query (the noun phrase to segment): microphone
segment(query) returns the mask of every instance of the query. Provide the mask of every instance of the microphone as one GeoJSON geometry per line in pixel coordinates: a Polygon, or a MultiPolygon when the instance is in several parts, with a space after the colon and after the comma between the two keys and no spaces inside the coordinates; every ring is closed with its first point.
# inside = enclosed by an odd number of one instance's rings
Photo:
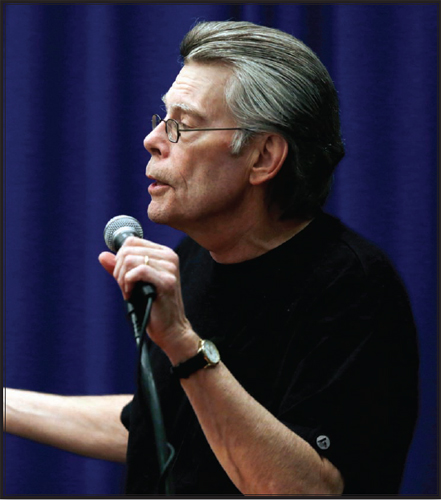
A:
{"type": "MultiPolygon", "coordinates": [[[[104,239],[107,246],[111,251],[117,253],[127,238],[131,236],[135,236],[141,238],[143,237],[143,230],[138,220],[130,216],[124,215],[119,215],[109,220],[104,229],[104,239]]],[[[139,331],[136,334],[137,342],[144,329],[147,318],[145,316],[142,327],[139,320],[145,313],[148,303],[151,308],[151,301],[155,298],[156,294],[155,287],[151,284],[143,282],[137,282],[134,287],[129,300],[126,300],[126,304],[128,313],[132,318],[132,323],[135,319],[133,315],[138,318],[138,324],[134,323],[134,327],[139,331]]]]}
{"type": "MultiPolygon", "coordinates": [[[[135,339],[140,352],[139,365],[139,383],[147,400],[153,425],[157,457],[160,473],[159,489],[167,494],[173,494],[174,489],[170,471],[170,466],[175,453],[173,447],[167,442],[164,424],[159,400],[153,375],[146,343],[143,341],[153,301],[156,296],[156,290],[152,284],[137,281],[129,299],[125,301],[128,316],[132,323],[135,339]]],[[[109,220],[104,229],[104,239],[109,250],[115,253],[119,250],[129,236],[143,237],[143,231],[139,221],[130,216],[120,215],[109,220]]]]}
{"type": "Polygon", "coordinates": [[[113,252],[117,252],[129,236],[136,236],[143,239],[143,230],[138,220],[130,216],[120,215],[119,216],[113,217],[106,225],[104,229],[104,237],[107,247],[113,252]]]}

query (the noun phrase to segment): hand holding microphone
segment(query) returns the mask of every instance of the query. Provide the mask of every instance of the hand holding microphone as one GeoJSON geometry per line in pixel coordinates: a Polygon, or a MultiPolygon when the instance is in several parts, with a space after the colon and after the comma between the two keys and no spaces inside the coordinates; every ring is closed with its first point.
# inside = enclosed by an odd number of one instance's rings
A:
{"type": "Polygon", "coordinates": [[[103,266],[117,281],[123,293],[124,298],[129,304],[134,303],[136,308],[141,309],[150,293],[156,294],[148,326],[148,332],[151,339],[164,350],[174,364],[179,362],[195,349],[198,339],[186,317],[181,293],[179,269],[179,259],[175,252],[168,247],[143,239],[143,231],[138,221],[132,217],[126,216],[116,216],[107,223],[104,233],[106,243],[110,250],[117,252],[116,256],[108,252],[103,252],[99,257],[100,262],[103,266]]]}
{"type": "MultiPolygon", "coordinates": [[[[139,222],[134,217],[123,215],[112,218],[106,225],[104,231],[104,237],[107,247],[113,252],[118,253],[121,248],[127,239],[131,237],[143,238],[143,231],[139,222]]],[[[133,292],[129,282],[120,283],[125,300],[130,294],[133,300],[139,301],[144,297],[155,295],[155,289],[151,284],[136,280],[133,292]]],[[[119,274],[118,259],[116,259],[115,264],[110,270],[116,279],[119,274]]],[[[141,264],[148,265],[150,257],[145,253],[144,256],[140,255],[141,259],[141,264]]],[[[104,264],[109,262],[104,256],[103,266],[110,271],[104,264]]],[[[133,264],[136,265],[139,259],[132,259],[133,264]]]]}

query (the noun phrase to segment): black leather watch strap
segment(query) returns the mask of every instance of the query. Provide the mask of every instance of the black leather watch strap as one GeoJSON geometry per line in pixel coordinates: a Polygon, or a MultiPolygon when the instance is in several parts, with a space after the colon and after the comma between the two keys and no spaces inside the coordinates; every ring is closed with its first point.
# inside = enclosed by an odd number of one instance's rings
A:
{"type": "Polygon", "coordinates": [[[179,378],[188,378],[192,374],[200,369],[204,368],[206,366],[207,362],[202,351],[199,351],[195,356],[184,362],[183,362],[176,366],[171,368],[172,373],[179,378]]]}
{"type": "Polygon", "coordinates": [[[199,347],[195,356],[171,368],[172,373],[179,378],[187,378],[192,374],[201,369],[216,366],[220,360],[219,352],[213,342],[207,340],[199,339],[199,347]]]}

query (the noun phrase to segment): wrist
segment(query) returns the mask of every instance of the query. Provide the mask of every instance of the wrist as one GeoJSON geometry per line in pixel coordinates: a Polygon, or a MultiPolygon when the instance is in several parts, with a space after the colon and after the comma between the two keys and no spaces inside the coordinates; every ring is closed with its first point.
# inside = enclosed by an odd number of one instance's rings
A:
{"type": "Polygon", "coordinates": [[[164,351],[168,357],[173,367],[174,366],[185,361],[193,356],[197,353],[199,345],[200,338],[191,328],[187,328],[185,332],[179,335],[179,340],[177,340],[164,351]]]}

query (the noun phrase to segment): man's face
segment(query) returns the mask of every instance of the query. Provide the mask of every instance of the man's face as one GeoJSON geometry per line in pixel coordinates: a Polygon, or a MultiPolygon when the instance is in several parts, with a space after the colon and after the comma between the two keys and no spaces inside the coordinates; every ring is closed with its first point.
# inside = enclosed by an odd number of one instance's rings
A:
{"type": "MultiPolygon", "coordinates": [[[[149,218],[157,223],[166,224],[184,231],[211,229],[233,221],[235,215],[245,209],[250,190],[249,177],[249,155],[232,156],[230,147],[235,131],[205,131],[183,132],[177,144],[169,142],[165,130],[165,124],[163,122],[144,139],[144,146],[152,156],[147,166],[146,173],[147,177],[155,181],[148,187],[152,199],[148,209],[149,218]]],[[[237,127],[224,101],[224,86],[232,70],[220,65],[209,65],[192,63],[184,66],[164,98],[167,111],[165,119],[174,118],[183,128],[214,128],[237,127]]]]}

